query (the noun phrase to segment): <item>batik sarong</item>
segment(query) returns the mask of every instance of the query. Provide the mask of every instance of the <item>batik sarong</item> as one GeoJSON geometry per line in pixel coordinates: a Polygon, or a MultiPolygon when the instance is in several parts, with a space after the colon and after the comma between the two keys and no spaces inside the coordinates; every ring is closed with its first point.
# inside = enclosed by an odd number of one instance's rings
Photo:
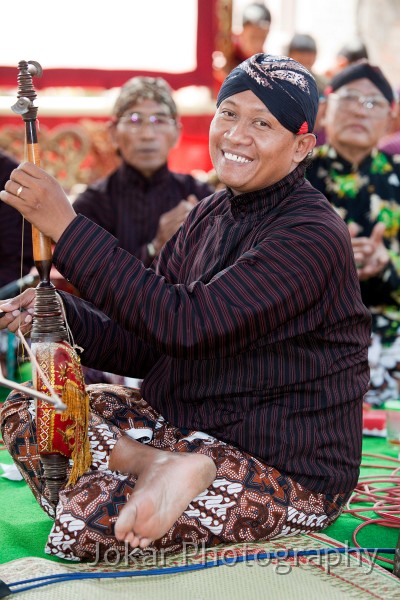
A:
{"type": "Polygon", "coordinates": [[[126,552],[126,545],[114,537],[114,525],[119,513],[135,486],[136,477],[109,470],[108,460],[114,446],[122,435],[127,435],[140,442],[168,452],[197,452],[211,457],[217,468],[216,478],[210,486],[190,502],[187,508],[162,538],[155,541],[146,551],[178,551],[185,545],[209,547],[224,543],[242,543],[320,531],[329,525],[338,517],[349,494],[326,495],[310,491],[289,477],[246,453],[203,432],[175,428],[142,399],[139,390],[118,386],[99,384],[87,387],[90,399],[89,437],[92,455],[92,466],[74,485],[61,491],[57,506],[51,505],[44,480],[36,441],[35,400],[13,391],[0,412],[3,438],[17,465],[40,505],[54,521],[45,550],[49,554],[71,560],[93,561],[126,552]]]}

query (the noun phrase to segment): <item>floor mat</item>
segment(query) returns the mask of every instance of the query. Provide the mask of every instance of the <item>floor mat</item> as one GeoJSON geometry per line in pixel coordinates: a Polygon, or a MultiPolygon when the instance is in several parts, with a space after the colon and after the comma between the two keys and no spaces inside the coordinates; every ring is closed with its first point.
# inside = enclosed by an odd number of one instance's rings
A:
{"type": "Polygon", "coordinates": [[[61,573],[74,574],[108,572],[112,579],[65,581],[34,590],[16,593],[17,588],[12,587],[14,598],[32,600],[99,600],[105,598],[152,600],[157,597],[166,600],[223,600],[264,599],[270,597],[279,600],[314,600],[371,599],[394,600],[400,598],[400,580],[374,563],[373,557],[366,555],[353,555],[336,552],[327,556],[300,556],[298,552],[339,547],[338,543],[327,536],[321,534],[297,536],[268,542],[223,546],[194,553],[191,546],[181,553],[157,557],[147,554],[139,556],[128,550],[124,556],[114,556],[105,564],[92,565],[79,563],[59,564],[41,558],[26,558],[15,560],[0,566],[0,578],[7,583],[11,583],[36,577],[61,573]],[[275,553],[280,552],[280,558],[263,558],[263,552],[275,553]],[[197,570],[171,573],[171,569],[186,567],[197,570]],[[117,577],[127,571],[132,571],[136,574],[128,578],[117,577]],[[205,567],[219,561],[221,566],[205,567]],[[242,562],[243,557],[256,559],[242,562]],[[293,552],[294,556],[288,557],[288,552],[293,552]],[[160,575],[148,574],[162,571],[160,575]]]}

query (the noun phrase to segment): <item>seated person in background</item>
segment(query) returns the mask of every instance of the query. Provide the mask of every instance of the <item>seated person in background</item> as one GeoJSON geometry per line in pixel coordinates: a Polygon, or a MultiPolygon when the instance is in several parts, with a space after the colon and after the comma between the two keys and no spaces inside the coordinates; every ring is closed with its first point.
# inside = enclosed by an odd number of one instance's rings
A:
{"type": "Polygon", "coordinates": [[[317,144],[320,145],[324,143],[325,139],[325,133],[321,123],[323,112],[322,100],[328,80],[322,75],[317,74],[312,70],[317,58],[317,47],[315,39],[311,35],[307,34],[296,33],[289,42],[287,51],[287,55],[305,66],[313,75],[316,81],[320,98],[319,108],[315,126],[315,133],[317,137],[317,144]]]}
{"type": "MultiPolygon", "coordinates": [[[[163,247],[153,270],[119,247],[115,237],[75,212],[58,183],[40,168],[27,162],[14,172],[0,198],[24,213],[41,231],[55,240],[54,265],[78,288],[82,298],[60,292],[75,342],[84,348],[82,358],[87,364],[145,378],[138,394],[126,387],[90,386],[91,414],[88,433],[93,452],[92,466],[75,484],[61,491],[55,524],[48,541],[48,553],[75,560],[93,560],[97,549],[101,558],[109,549],[124,551],[126,543],[141,548],[178,550],[185,544],[212,546],[223,543],[249,542],[323,529],[337,518],[358,481],[361,453],[363,396],[369,384],[367,353],[370,336],[370,314],[362,302],[348,228],[322,195],[304,179],[306,163],[316,140],[312,132],[319,102],[315,80],[303,66],[288,58],[263,54],[250,58],[232,72],[221,87],[210,131],[210,154],[219,179],[226,187],[196,205],[174,237],[163,247]],[[67,524],[77,523],[72,535],[67,524]]],[[[42,507],[54,518],[35,448],[34,403],[27,394],[11,393],[1,413],[3,440],[42,507]]],[[[15,331],[19,321],[17,307],[31,308],[33,291],[27,289],[20,297],[0,306],[7,314],[0,319],[0,327],[15,331]]],[[[30,313],[23,317],[23,330],[30,326],[30,313]]]]}
{"type": "Polygon", "coordinates": [[[342,46],[336,55],[334,63],[330,69],[325,74],[329,81],[342,70],[354,63],[364,59],[368,60],[369,59],[367,47],[361,39],[357,38],[342,46]]]}
{"type": "Polygon", "coordinates": [[[328,81],[325,77],[314,72],[313,67],[317,58],[317,45],[315,39],[309,34],[295,33],[288,44],[287,55],[305,66],[313,75],[317,83],[318,89],[320,96],[323,96],[325,88],[328,82],[328,81]]]}
{"type": "Polygon", "coordinates": [[[247,5],[242,14],[242,30],[237,34],[232,35],[231,50],[230,56],[226,56],[219,52],[215,52],[213,56],[214,66],[214,75],[219,87],[231,70],[237,66],[243,61],[255,54],[263,52],[265,43],[269,33],[271,24],[271,14],[269,9],[261,2],[255,2],[247,5]]]}
{"type": "MultiPolygon", "coordinates": [[[[33,265],[33,258],[31,226],[29,222],[23,222],[22,216],[13,208],[3,203],[0,203],[0,288],[16,280],[29,273],[33,265]],[[24,257],[21,262],[21,252],[24,257]]],[[[16,160],[4,152],[0,150],[0,190],[3,190],[6,182],[9,178],[12,170],[18,167],[16,160]]]]}
{"type": "Polygon", "coordinates": [[[371,404],[380,405],[386,400],[398,397],[400,378],[400,156],[391,156],[377,149],[380,138],[387,132],[396,107],[392,87],[379,68],[364,61],[347,67],[334,77],[328,89],[326,111],[324,122],[328,143],[315,149],[313,160],[306,174],[309,181],[327,197],[336,211],[347,223],[350,231],[363,300],[373,315],[372,337],[369,355],[371,374],[370,389],[365,399],[371,404]]]}
{"type": "MultiPolygon", "coordinates": [[[[198,201],[211,194],[214,189],[211,185],[202,182],[189,174],[174,173],[168,169],[168,155],[179,139],[181,126],[170,86],[164,79],[139,76],[126,81],[114,105],[110,130],[111,138],[116,151],[121,157],[121,165],[110,175],[92,184],[74,200],[74,210],[100,225],[117,238],[119,246],[141,260],[148,267],[158,255],[163,245],[179,228],[198,201]]],[[[86,383],[113,382],[123,383],[124,379],[113,374],[90,369],[84,369],[86,383]]]]}
{"type": "Polygon", "coordinates": [[[121,165],[107,177],[92,184],[74,200],[74,210],[100,225],[116,237],[120,246],[141,260],[145,266],[149,266],[160,251],[165,242],[175,233],[196,203],[213,192],[212,186],[201,182],[190,175],[171,172],[168,167],[168,154],[178,141],[181,126],[170,86],[161,78],[139,76],[131,79],[124,84],[114,105],[110,133],[115,150],[121,156],[121,165]]]}

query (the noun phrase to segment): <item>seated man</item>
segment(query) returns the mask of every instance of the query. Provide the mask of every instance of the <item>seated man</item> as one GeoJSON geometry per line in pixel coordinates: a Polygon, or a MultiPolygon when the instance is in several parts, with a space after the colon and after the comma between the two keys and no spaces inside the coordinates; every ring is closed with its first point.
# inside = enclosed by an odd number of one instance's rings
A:
{"type": "MultiPolygon", "coordinates": [[[[260,54],[235,68],[222,85],[210,131],[210,152],[219,180],[228,186],[195,206],[176,235],[162,248],[154,271],[118,246],[117,239],[81,215],[77,215],[56,180],[30,162],[14,171],[0,198],[22,212],[34,225],[55,241],[54,265],[80,290],[80,298],[61,293],[67,320],[86,364],[145,378],[139,393],[117,386],[90,386],[91,406],[89,434],[93,464],[74,484],[62,490],[47,551],[63,558],[92,560],[110,549],[124,551],[125,547],[178,550],[185,543],[213,546],[220,543],[247,542],[324,529],[337,518],[358,480],[362,437],[362,404],[369,380],[367,352],[370,335],[370,314],[362,303],[348,228],[321,194],[303,178],[307,160],[316,140],[312,132],[319,103],[316,82],[303,66],[288,58],[260,54]]],[[[34,403],[27,394],[12,393],[1,412],[3,439],[43,509],[55,516],[37,452],[34,403]]],[[[0,327],[15,331],[20,319],[19,305],[31,310],[34,292],[28,289],[18,298],[1,305],[0,327]]],[[[23,330],[30,327],[30,313],[22,315],[23,330]]]]}
{"type": "Polygon", "coordinates": [[[231,36],[230,52],[225,54],[218,51],[214,52],[213,57],[214,76],[216,83],[217,92],[222,83],[231,70],[237,66],[243,61],[255,54],[264,52],[264,46],[270,31],[271,21],[271,12],[263,2],[252,2],[245,7],[242,14],[242,27],[240,32],[231,36]]]}
{"type": "Polygon", "coordinates": [[[334,77],[328,90],[325,120],[325,127],[328,143],[315,150],[312,164],[307,171],[308,180],[327,197],[336,211],[347,222],[351,235],[363,301],[373,314],[372,340],[369,357],[371,372],[371,388],[366,396],[367,402],[379,406],[386,400],[398,397],[400,378],[400,158],[378,150],[376,145],[388,129],[395,110],[394,94],[390,84],[379,68],[364,61],[347,67],[334,77]]]}
{"type": "Polygon", "coordinates": [[[289,42],[287,51],[287,55],[305,66],[313,75],[317,83],[319,94],[322,96],[328,80],[323,76],[314,72],[313,68],[317,58],[317,45],[314,37],[309,34],[295,33],[289,42]]]}
{"type": "MultiPolygon", "coordinates": [[[[168,169],[168,155],[179,139],[181,126],[170,86],[163,78],[139,76],[127,81],[121,89],[113,108],[110,134],[116,151],[121,157],[121,165],[108,176],[91,185],[74,200],[75,211],[86,216],[115,236],[120,246],[141,260],[148,267],[158,255],[163,245],[178,229],[196,203],[213,192],[213,187],[200,181],[189,174],[174,173],[168,169]]],[[[115,382],[123,383],[122,377],[92,369],[85,369],[86,383],[115,382]]]]}
{"type": "Polygon", "coordinates": [[[330,80],[342,70],[352,64],[364,59],[368,60],[369,59],[367,47],[361,39],[356,37],[344,45],[339,49],[334,59],[332,66],[325,73],[326,77],[330,80]]]}
{"type": "Polygon", "coordinates": [[[84,215],[114,235],[118,240],[120,246],[149,266],[164,244],[180,226],[196,203],[213,192],[213,188],[189,175],[171,172],[168,167],[168,155],[179,139],[181,126],[170,86],[161,78],[138,76],[127,81],[121,89],[113,109],[110,133],[115,150],[121,157],[121,165],[107,177],[91,185],[74,200],[74,208],[76,212],[84,215]]]}

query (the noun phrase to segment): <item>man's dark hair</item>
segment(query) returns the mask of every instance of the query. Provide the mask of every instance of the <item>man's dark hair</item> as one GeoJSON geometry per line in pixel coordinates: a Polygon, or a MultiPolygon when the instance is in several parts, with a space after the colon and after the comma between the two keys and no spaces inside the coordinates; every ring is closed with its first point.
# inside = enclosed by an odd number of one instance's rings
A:
{"type": "Polygon", "coordinates": [[[290,56],[293,51],[310,52],[317,53],[317,47],[315,39],[309,34],[303,34],[297,33],[293,35],[293,36],[288,46],[288,55],[290,56]]]}
{"type": "Polygon", "coordinates": [[[261,27],[268,27],[271,23],[271,14],[269,9],[262,3],[257,2],[247,5],[245,8],[242,15],[242,25],[244,26],[247,24],[253,24],[257,25],[261,27]]]}
{"type": "Polygon", "coordinates": [[[338,51],[337,56],[342,56],[348,60],[349,64],[353,63],[359,60],[364,58],[368,60],[368,52],[366,46],[361,40],[357,39],[346,44],[338,51]]]}

